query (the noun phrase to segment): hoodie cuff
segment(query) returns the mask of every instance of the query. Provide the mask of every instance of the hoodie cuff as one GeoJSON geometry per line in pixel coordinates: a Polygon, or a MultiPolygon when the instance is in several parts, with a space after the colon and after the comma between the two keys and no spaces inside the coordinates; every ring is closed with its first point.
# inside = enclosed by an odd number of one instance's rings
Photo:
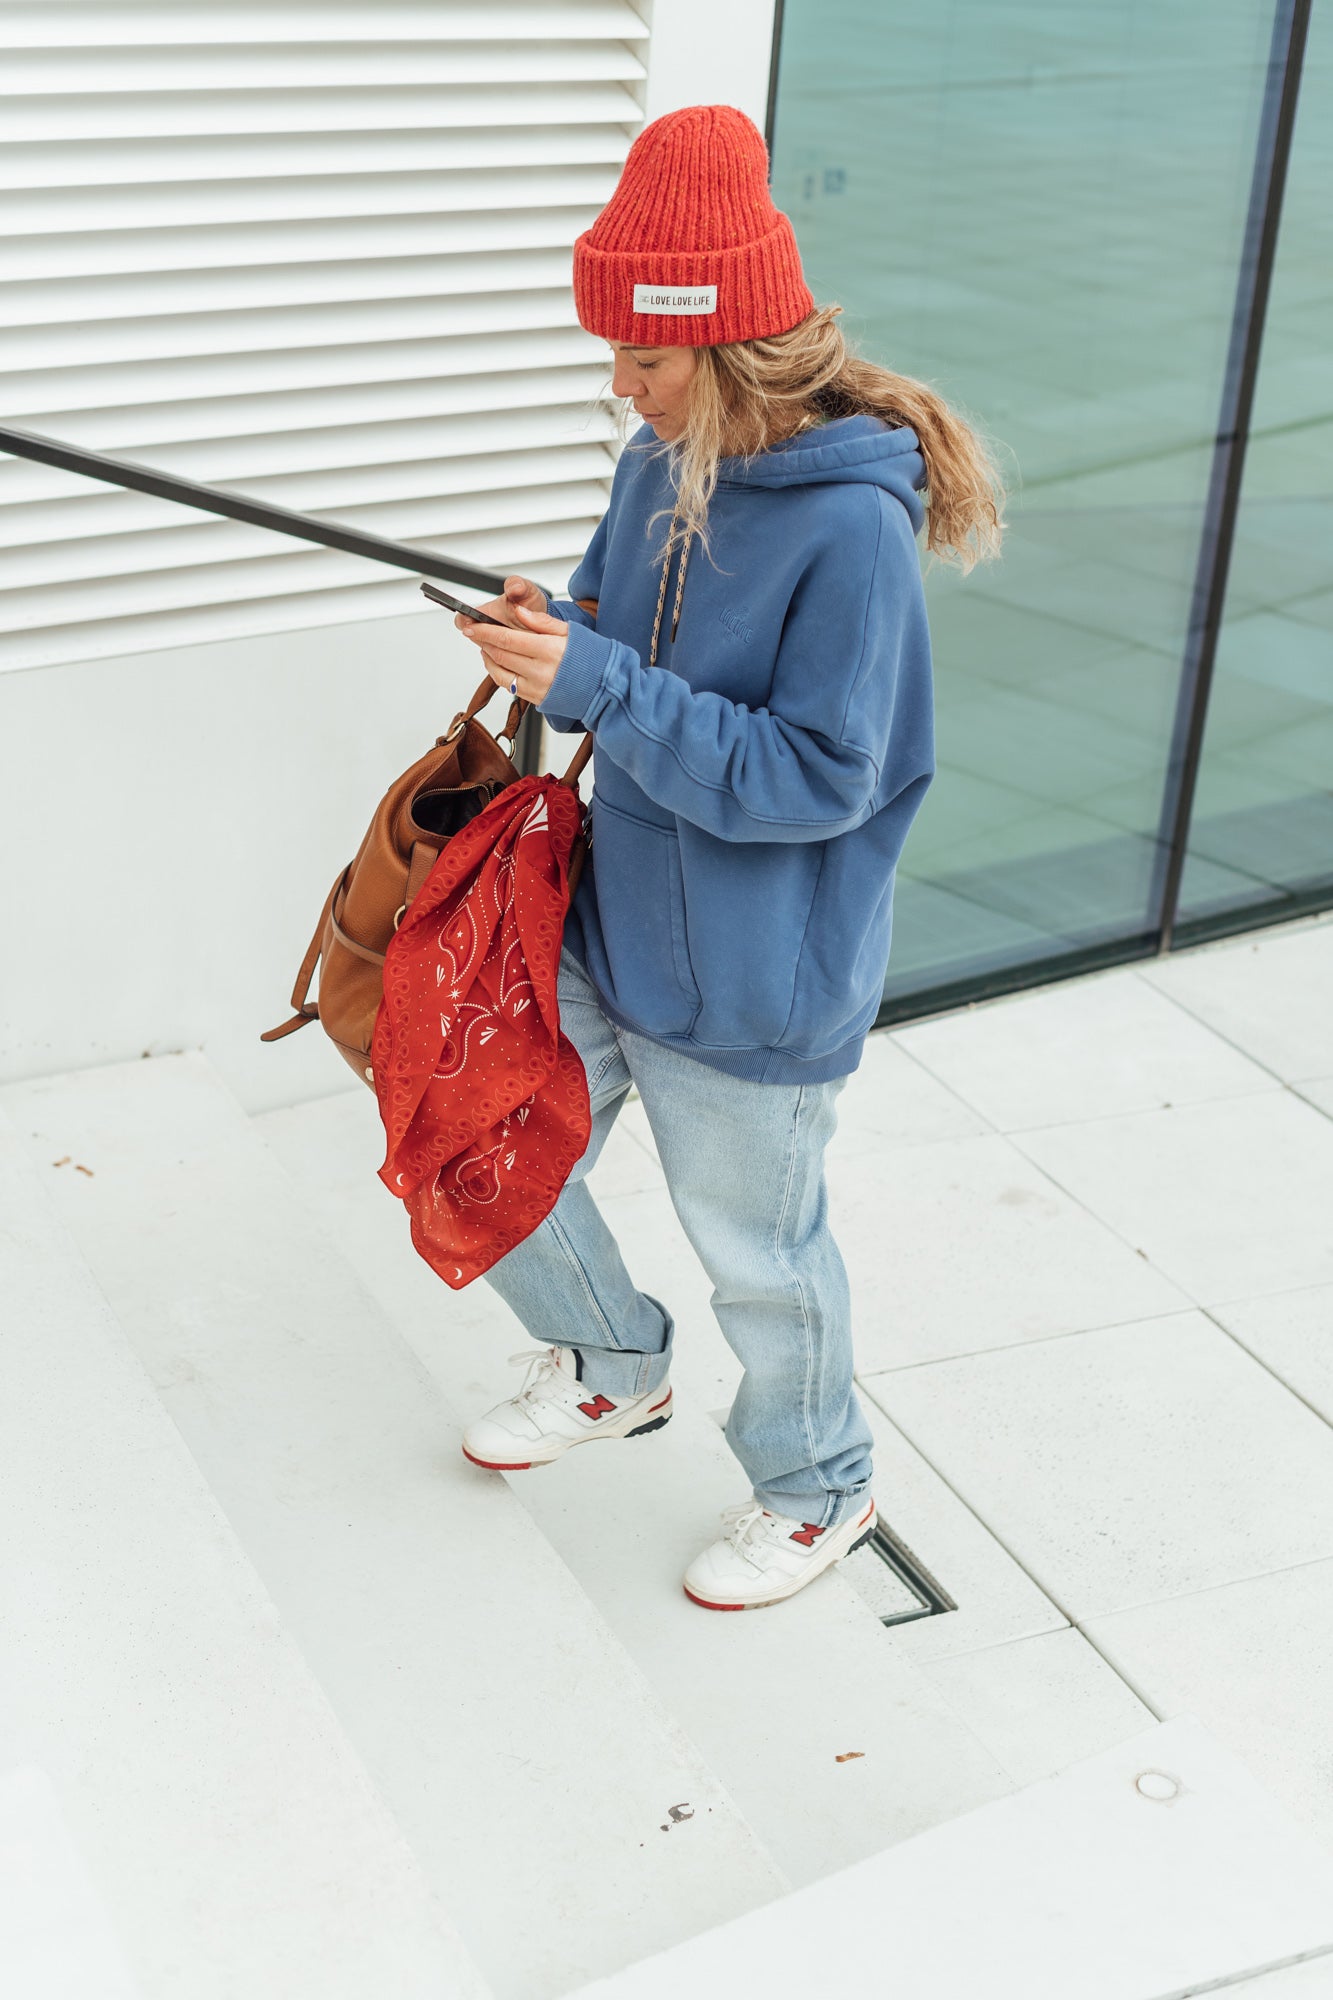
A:
{"type": "Polygon", "coordinates": [[[595,628],[595,621],[582,607],[572,600],[555,598],[548,596],[546,603],[547,613],[571,626],[586,626],[595,628]]]}
{"type": "Polygon", "coordinates": [[[565,649],[554,680],[538,707],[544,711],[549,707],[553,714],[576,718],[588,726],[590,712],[597,702],[612,655],[614,642],[583,625],[570,623],[565,649]]]}

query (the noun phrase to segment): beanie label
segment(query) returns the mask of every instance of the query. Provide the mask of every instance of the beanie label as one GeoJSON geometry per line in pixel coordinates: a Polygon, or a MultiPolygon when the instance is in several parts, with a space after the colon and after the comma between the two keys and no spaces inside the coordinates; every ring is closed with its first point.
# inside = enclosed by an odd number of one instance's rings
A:
{"type": "Polygon", "coordinates": [[[685,288],[663,288],[640,284],[633,286],[633,309],[635,313],[683,316],[707,316],[717,310],[717,289],[716,285],[685,288]]]}

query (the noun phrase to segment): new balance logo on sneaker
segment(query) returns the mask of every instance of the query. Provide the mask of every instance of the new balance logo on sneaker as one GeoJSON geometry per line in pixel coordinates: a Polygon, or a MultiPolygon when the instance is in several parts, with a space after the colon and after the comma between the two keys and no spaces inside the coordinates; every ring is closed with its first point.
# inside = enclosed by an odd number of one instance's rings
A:
{"type": "Polygon", "coordinates": [[[535,1352],[530,1348],[510,1357],[511,1363],[525,1366],[529,1372],[520,1391],[468,1425],[461,1447],[468,1460],[487,1469],[514,1471],[551,1463],[570,1449],[589,1441],[639,1436],[661,1429],[671,1417],[672,1393],[666,1381],[636,1397],[616,1398],[599,1391],[590,1398],[580,1382],[579,1358],[573,1349],[555,1346],[535,1352]]]}
{"type": "Polygon", "coordinates": [[[813,1546],[815,1538],[826,1532],[824,1527],[808,1523],[802,1523],[800,1528],[790,1536],[791,1540],[802,1544],[808,1548],[813,1546]]]}

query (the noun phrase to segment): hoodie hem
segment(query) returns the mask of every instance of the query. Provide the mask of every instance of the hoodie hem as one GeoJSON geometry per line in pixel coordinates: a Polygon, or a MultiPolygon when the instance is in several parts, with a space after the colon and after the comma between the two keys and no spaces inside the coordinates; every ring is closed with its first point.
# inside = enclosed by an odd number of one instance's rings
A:
{"type": "Polygon", "coordinates": [[[818,1084],[847,1076],[859,1066],[867,1031],[858,1033],[834,1051],[821,1056],[803,1057],[789,1050],[768,1047],[754,1048],[722,1048],[699,1043],[689,1036],[673,1036],[651,1032],[622,1013],[599,990],[598,999],[602,1011],[618,1028],[664,1047],[668,1047],[704,1065],[746,1081],[782,1085],[818,1084]]]}

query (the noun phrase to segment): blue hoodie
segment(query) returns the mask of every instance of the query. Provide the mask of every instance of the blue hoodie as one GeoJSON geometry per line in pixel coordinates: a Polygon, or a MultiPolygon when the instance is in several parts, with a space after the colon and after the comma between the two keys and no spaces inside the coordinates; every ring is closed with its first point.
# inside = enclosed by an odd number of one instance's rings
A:
{"type": "Polygon", "coordinates": [[[925,465],[914,430],[856,414],[797,435],[749,459],[724,459],[709,516],[712,561],[697,541],[690,554],[677,637],[669,637],[679,555],[672,557],[656,670],[647,667],[661,572],[660,553],[673,500],[665,450],[645,425],[618,459],[608,510],[570,582],[571,599],[550,606],[570,627],[566,650],[541,710],[555,729],[595,731],[592,844],[565,931],[614,1022],[741,1078],[782,1084],[826,1081],[854,1070],[879,1005],[889,951],[895,864],[934,771],[931,653],[916,536],[924,522],[925,465]],[[598,599],[596,625],[573,599],[598,599]]]}

